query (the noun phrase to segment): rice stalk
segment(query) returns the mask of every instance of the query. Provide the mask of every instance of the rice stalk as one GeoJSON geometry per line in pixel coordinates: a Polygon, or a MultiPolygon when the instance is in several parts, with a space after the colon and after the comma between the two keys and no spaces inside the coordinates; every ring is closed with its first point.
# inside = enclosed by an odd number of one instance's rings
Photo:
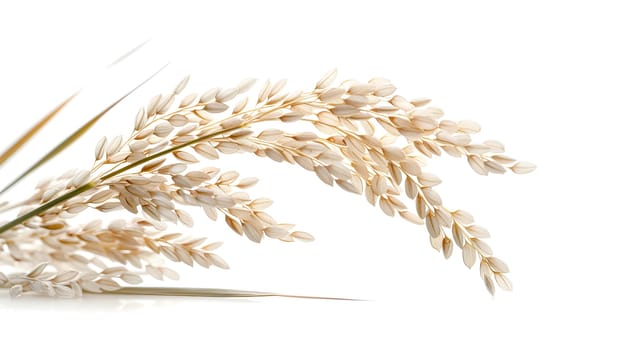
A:
{"type": "MultiPolygon", "coordinates": [[[[0,224],[0,261],[21,268],[18,272],[0,275],[0,287],[9,288],[13,296],[29,292],[53,296],[72,297],[88,292],[188,295],[220,294],[213,290],[177,289],[126,289],[128,285],[140,284],[145,277],[177,280],[179,275],[162,262],[162,258],[191,266],[230,268],[215,251],[222,243],[209,241],[209,237],[188,235],[168,230],[166,223],[190,227],[197,221],[184,208],[201,208],[208,219],[223,222],[236,234],[258,243],[268,239],[310,242],[313,236],[290,223],[278,221],[267,212],[273,202],[267,198],[252,198],[247,192],[259,179],[241,177],[237,171],[220,169],[213,166],[215,160],[233,153],[248,153],[277,162],[286,162],[315,174],[322,182],[360,196],[387,215],[399,217],[410,223],[424,226],[432,246],[448,259],[456,249],[460,249],[464,263],[469,269],[479,263],[479,273],[487,290],[493,295],[497,284],[502,290],[512,290],[508,267],[485,241],[490,235],[468,212],[449,207],[435,189],[442,181],[438,176],[426,171],[427,159],[445,154],[462,159],[479,175],[531,172],[536,166],[505,155],[502,143],[495,141],[475,142],[472,137],[482,129],[477,123],[468,120],[456,121],[445,119],[442,109],[428,106],[428,99],[408,99],[395,93],[397,88],[387,79],[375,78],[366,82],[346,81],[335,85],[336,71],[331,71],[320,79],[310,91],[284,92],[286,81],[265,82],[255,97],[247,93],[255,81],[245,80],[233,87],[183,95],[189,77],[184,78],[171,92],[155,96],[136,115],[133,129],[126,136],[104,137],[95,144],[93,165],[87,170],[73,171],[39,184],[30,198],[6,206],[20,208],[15,218],[0,224]],[[86,211],[101,212],[101,220],[79,222],[80,214],[86,211]],[[104,219],[119,209],[131,214],[131,219],[104,219]]],[[[240,296],[279,295],[239,292],[240,296]]]]}

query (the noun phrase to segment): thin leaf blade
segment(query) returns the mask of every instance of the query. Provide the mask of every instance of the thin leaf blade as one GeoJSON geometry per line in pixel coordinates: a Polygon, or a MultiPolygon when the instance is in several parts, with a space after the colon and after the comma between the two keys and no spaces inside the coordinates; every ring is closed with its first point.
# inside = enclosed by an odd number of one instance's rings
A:
{"type": "Polygon", "coordinates": [[[3,194],[18,183],[24,178],[50,160],[59,154],[85,134],[94,125],[105,115],[116,106],[134,92],[162,71],[168,64],[166,64],[153,74],[141,83],[118,99],[92,118],[71,134],[36,162],[7,185],[0,191],[0,195],[3,194]]]}
{"type": "MultiPolygon", "coordinates": [[[[44,116],[1,154],[0,155],[0,167],[9,159],[53,119],[82,91],[80,89],[64,100],[48,113],[44,116]]],[[[147,44],[152,39],[147,39],[127,52],[117,58],[105,67],[109,69],[123,61],[135,53],[147,44]]]]}
{"type": "Polygon", "coordinates": [[[56,116],[79,94],[80,90],[78,90],[69,97],[64,100],[51,111],[47,114],[26,132],[0,155],[0,166],[8,160],[46,125],[56,116]]]}

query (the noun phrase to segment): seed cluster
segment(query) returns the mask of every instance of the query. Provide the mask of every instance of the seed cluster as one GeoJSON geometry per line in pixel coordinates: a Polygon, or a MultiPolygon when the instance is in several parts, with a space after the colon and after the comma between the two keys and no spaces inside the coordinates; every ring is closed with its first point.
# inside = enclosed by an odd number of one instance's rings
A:
{"type": "Polygon", "coordinates": [[[257,178],[241,178],[238,172],[206,166],[201,158],[213,161],[224,155],[242,152],[296,165],[315,174],[322,182],[365,197],[368,202],[389,216],[398,216],[414,224],[425,225],[432,246],[447,258],[451,256],[454,246],[461,249],[464,263],[469,268],[479,261],[481,277],[490,293],[494,294],[496,284],[504,290],[511,290],[507,264],[495,257],[484,239],[489,238],[488,230],[476,224],[469,212],[448,209],[434,188],[442,182],[439,177],[424,170],[427,158],[445,154],[466,160],[471,168],[480,175],[530,172],[535,168],[531,163],[518,161],[504,154],[504,146],[498,141],[473,142],[472,136],[481,130],[476,122],[446,120],[441,109],[428,106],[428,99],[409,100],[395,93],[396,88],[387,79],[375,78],[365,83],[349,80],[333,86],[336,72],[332,71],[323,77],[310,92],[282,92],[287,81],[265,82],[254,101],[244,94],[254,85],[254,80],[244,80],[236,87],[182,95],[189,77],[181,81],[171,93],[156,96],[136,114],[133,131],[126,137],[102,138],[95,146],[95,162],[89,171],[72,171],[56,179],[40,182],[31,198],[6,208],[18,207],[24,220],[0,233],[0,262],[15,266],[36,266],[29,273],[0,274],[0,286],[11,288],[11,296],[27,292],[68,297],[79,295],[84,291],[99,292],[121,288],[119,283],[138,284],[142,275],[177,279],[177,274],[163,265],[162,257],[194,266],[229,268],[224,260],[213,252],[221,243],[207,243],[205,237],[194,237],[168,231],[166,222],[192,227],[194,219],[184,208],[200,208],[210,220],[223,220],[231,230],[255,242],[268,238],[289,242],[314,240],[310,234],[296,229],[294,225],[277,221],[265,211],[273,202],[266,198],[251,198],[245,190],[257,183],[257,178]],[[106,224],[99,220],[76,226],[74,217],[87,209],[105,213],[124,209],[130,218],[113,220],[106,224]],[[36,215],[31,210],[51,202],[57,204],[36,215]],[[59,272],[44,272],[47,265],[59,272]]]}

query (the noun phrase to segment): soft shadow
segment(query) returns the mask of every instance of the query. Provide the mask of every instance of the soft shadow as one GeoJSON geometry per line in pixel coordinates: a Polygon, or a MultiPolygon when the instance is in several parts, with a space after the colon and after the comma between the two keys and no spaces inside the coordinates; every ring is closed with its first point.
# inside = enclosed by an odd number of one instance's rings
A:
{"type": "Polygon", "coordinates": [[[0,291],[0,310],[30,311],[47,312],[70,311],[81,312],[88,308],[91,311],[109,312],[130,311],[139,310],[147,308],[167,308],[178,305],[183,303],[188,305],[192,303],[201,304],[211,303],[228,304],[245,304],[261,302],[262,299],[272,298],[273,297],[252,298],[198,297],[170,296],[128,295],[86,294],[82,298],[65,299],[28,294],[15,298],[11,298],[6,291],[0,291]]]}

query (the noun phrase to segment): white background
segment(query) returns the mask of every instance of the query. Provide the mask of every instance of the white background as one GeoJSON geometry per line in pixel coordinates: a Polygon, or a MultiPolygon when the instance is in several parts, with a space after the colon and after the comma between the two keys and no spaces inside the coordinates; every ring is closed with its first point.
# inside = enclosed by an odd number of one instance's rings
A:
{"type": "Polygon", "coordinates": [[[310,88],[327,69],[338,68],[341,79],[391,78],[405,97],[428,97],[452,119],[474,119],[483,125],[482,137],[503,140],[510,155],[539,165],[533,174],[479,177],[462,161],[445,157],[430,164],[444,180],[440,190],[447,206],[469,210],[492,234],[495,253],[510,264],[515,291],[489,297],[476,272],[465,269],[457,253],[447,262],[429,246],[425,229],[385,216],[362,199],[322,184],[312,175],[292,166],[246,156],[226,158],[219,166],[262,179],[251,194],[275,199],[271,214],[317,236],[313,244],[252,243],[230,233],[225,226],[198,219],[193,232],[226,242],[219,252],[231,265],[230,271],[177,268],[184,275],[178,285],[275,291],[285,293],[350,297],[371,300],[363,303],[272,299],[241,300],[90,296],[75,301],[28,297],[13,300],[0,291],[0,328],[4,345],[92,348],[141,346],[157,348],[185,346],[228,348],[410,348],[540,348],[544,347],[621,348],[622,287],[621,150],[624,87],[622,11],[612,1],[536,1],[406,2],[388,1],[339,3],[333,1],[289,2],[137,2],[3,2],[0,6],[0,100],[2,104],[0,145],[8,145],[22,130],[77,88],[84,87],[84,94],[43,133],[0,172],[2,184],[91,115],[166,62],[172,62],[167,70],[118,108],[75,147],[10,194],[26,196],[38,178],[62,173],[67,168],[89,168],[95,141],[101,136],[129,132],[135,111],[154,94],[170,90],[181,77],[191,72],[193,90],[231,86],[243,78],[290,78],[289,89],[310,88]],[[148,38],[153,39],[145,49],[114,70],[102,70],[115,57],[148,38]]]}

